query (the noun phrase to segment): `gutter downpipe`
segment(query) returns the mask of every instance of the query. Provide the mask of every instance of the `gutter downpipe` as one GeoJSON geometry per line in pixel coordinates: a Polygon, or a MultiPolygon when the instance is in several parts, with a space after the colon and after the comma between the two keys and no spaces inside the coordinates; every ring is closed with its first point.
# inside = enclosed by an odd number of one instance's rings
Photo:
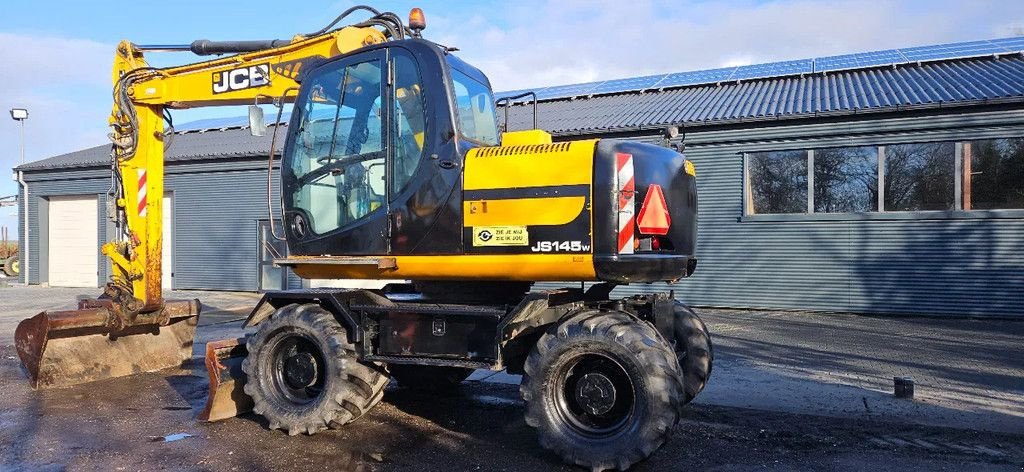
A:
{"type": "Polygon", "coordinates": [[[28,186],[24,178],[24,171],[19,170],[17,174],[17,182],[23,187],[23,198],[22,202],[23,216],[23,242],[19,237],[19,243],[24,254],[19,254],[19,259],[25,285],[29,286],[29,253],[29,226],[28,222],[29,202],[29,191],[28,186]]]}

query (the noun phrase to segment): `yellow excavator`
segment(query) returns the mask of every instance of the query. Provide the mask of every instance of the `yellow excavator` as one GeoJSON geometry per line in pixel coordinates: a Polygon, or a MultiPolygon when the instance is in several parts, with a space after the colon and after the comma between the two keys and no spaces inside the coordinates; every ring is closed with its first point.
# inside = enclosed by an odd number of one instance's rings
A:
{"type": "MultiPolygon", "coordinates": [[[[281,146],[279,211],[268,201],[276,237],[286,240],[288,253],[274,262],[305,278],[395,280],[382,289],[313,289],[266,292],[245,322],[246,338],[211,342],[206,347],[211,389],[203,420],[220,420],[250,409],[287,434],[312,433],[353,422],[380,401],[390,378],[411,389],[454,388],[476,368],[521,374],[526,423],[537,429],[541,444],[571,463],[594,469],[625,468],[649,456],[671,436],[683,406],[703,389],[711,373],[713,350],[704,322],[669,292],[613,298],[611,289],[627,283],[677,282],[695,271],[697,194],[694,167],[679,151],[651,144],[605,139],[556,142],[543,130],[500,132],[489,79],[447,47],[422,38],[423,12],[414,8],[406,24],[395,14],[356,5],[321,30],[280,41],[198,41],[183,46],[141,46],[125,41],[117,46],[113,74],[111,213],[117,216],[117,239],[102,246],[115,271],[100,298],[81,301],[78,310],[45,312],[20,323],[15,345],[34,388],[54,388],[181,365],[190,360],[200,308],[198,300],[168,301],[161,294],[161,237],[164,152],[173,137],[169,109],[249,104],[252,133],[274,132],[268,173],[281,146]],[[144,52],[181,50],[223,58],[159,69],[146,64],[144,52]],[[260,102],[279,107],[272,131],[265,124],[260,102]],[[532,290],[537,281],[565,281],[569,287],[550,290],[532,290]],[[346,26],[340,23],[356,11],[369,18],[346,26]],[[286,103],[293,108],[287,124],[280,121],[286,103]]],[[[506,108],[528,103],[527,95],[506,99],[506,108]]]]}

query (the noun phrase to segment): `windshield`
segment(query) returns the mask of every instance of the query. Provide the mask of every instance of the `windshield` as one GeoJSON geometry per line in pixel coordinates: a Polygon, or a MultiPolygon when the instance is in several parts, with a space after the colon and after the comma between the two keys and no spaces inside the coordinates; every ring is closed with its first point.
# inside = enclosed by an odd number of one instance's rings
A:
{"type": "Polygon", "coordinates": [[[451,68],[461,134],[465,138],[487,145],[498,145],[498,135],[496,118],[491,91],[486,85],[472,78],[455,68],[451,68]]]}

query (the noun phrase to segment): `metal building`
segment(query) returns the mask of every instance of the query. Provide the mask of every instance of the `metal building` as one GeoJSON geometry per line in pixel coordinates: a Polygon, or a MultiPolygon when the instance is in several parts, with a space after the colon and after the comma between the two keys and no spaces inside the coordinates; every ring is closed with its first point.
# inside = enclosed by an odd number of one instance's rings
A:
{"type": "MultiPolygon", "coordinates": [[[[164,286],[173,289],[266,290],[301,286],[301,281],[271,264],[273,255],[262,242],[284,252],[283,244],[268,237],[267,170],[270,136],[254,137],[240,126],[177,132],[167,153],[164,204],[164,286]]],[[[29,284],[46,283],[55,286],[95,287],[106,281],[112,268],[97,248],[115,231],[109,219],[106,195],[111,185],[109,145],[91,148],[19,166],[28,188],[28,216],[29,235],[20,248],[23,259],[21,278],[27,275],[29,284]]],[[[272,185],[276,202],[279,183],[275,172],[272,185]]],[[[26,213],[23,203],[18,210],[23,219],[26,213]]]]}
{"type": "MultiPolygon", "coordinates": [[[[697,273],[674,286],[677,296],[695,305],[901,314],[910,313],[1024,316],[1024,55],[1024,38],[1010,38],[736,67],[537,89],[539,125],[560,140],[595,137],[659,140],[665,126],[684,127],[687,157],[697,166],[700,211],[697,273]]],[[[179,133],[169,152],[167,190],[171,209],[168,251],[173,288],[253,290],[299,285],[299,281],[272,267],[265,249],[267,138],[253,138],[240,126],[179,133]]],[[[20,166],[28,186],[29,247],[23,268],[31,283],[101,283],[110,271],[94,248],[108,233],[104,195],[110,183],[106,147],[99,147],[20,166]]],[[[508,108],[510,130],[531,126],[532,108],[521,99],[508,108]]]]}

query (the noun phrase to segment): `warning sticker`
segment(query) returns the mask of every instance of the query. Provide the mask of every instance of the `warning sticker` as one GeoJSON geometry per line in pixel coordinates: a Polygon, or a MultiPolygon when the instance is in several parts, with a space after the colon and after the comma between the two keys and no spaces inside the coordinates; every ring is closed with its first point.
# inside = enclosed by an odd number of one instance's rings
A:
{"type": "Polygon", "coordinates": [[[489,226],[485,227],[473,227],[473,246],[528,246],[528,232],[526,226],[489,226]]]}

